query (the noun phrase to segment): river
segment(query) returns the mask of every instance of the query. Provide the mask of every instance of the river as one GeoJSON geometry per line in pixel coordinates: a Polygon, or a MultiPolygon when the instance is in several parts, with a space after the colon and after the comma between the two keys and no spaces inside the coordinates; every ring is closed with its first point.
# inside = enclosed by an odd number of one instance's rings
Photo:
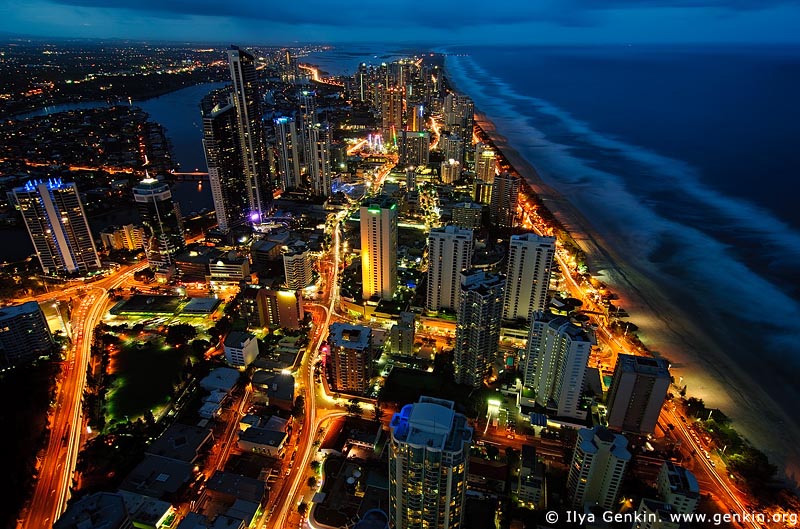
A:
{"type": "MultiPolygon", "coordinates": [[[[165,127],[167,135],[173,146],[173,156],[178,170],[191,171],[205,171],[206,167],[202,143],[202,121],[199,106],[201,99],[212,90],[226,86],[226,83],[202,83],[153,98],[131,103],[147,111],[151,120],[165,127]]],[[[206,182],[178,182],[173,187],[173,196],[180,205],[181,211],[185,215],[213,208],[213,202],[209,186],[206,182]]],[[[24,226],[0,229],[0,237],[4,243],[0,252],[0,261],[15,261],[23,259],[32,254],[34,250],[24,226]]],[[[100,246],[98,232],[110,225],[138,221],[134,210],[112,212],[91,217],[90,224],[96,240],[96,244],[100,246]]],[[[15,119],[24,119],[73,110],[107,107],[109,103],[100,101],[50,106],[31,112],[15,116],[15,119]]]]}

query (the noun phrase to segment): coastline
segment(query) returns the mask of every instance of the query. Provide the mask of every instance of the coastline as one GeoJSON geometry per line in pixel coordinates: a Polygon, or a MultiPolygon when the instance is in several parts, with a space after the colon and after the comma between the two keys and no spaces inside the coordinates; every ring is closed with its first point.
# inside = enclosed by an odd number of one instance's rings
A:
{"type": "MultiPolygon", "coordinates": [[[[779,469],[779,477],[786,477],[796,486],[800,479],[800,450],[787,439],[800,434],[800,430],[787,412],[732,358],[725,354],[723,348],[707,335],[690,315],[679,308],[680,303],[647,274],[642,262],[633,255],[624,255],[592,224],[587,215],[557,190],[547,184],[531,162],[515,149],[497,129],[489,117],[476,109],[475,123],[482,129],[509,164],[527,183],[585,253],[590,274],[610,287],[619,297],[619,303],[632,315],[627,319],[639,326],[638,336],[654,356],[664,357],[672,363],[672,375],[688,386],[687,394],[704,400],[709,407],[718,407],[733,420],[735,428],[758,449],[764,452],[779,469]],[[781,440],[769,432],[777,429],[785,434],[781,440]]],[[[455,87],[449,77],[450,86],[455,87]]]]}

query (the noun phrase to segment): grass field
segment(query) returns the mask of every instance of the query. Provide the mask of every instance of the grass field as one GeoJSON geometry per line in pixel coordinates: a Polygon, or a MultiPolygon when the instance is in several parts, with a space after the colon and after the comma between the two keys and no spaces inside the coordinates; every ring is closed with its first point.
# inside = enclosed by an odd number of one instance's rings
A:
{"type": "Polygon", "coordinates": [[[483,388],[475,390],[467,386],[459,385],[444,377],[433,373],[403,368],[394,368],[388,376],[381,393],[381,400],[389,402],[396,402],[400,406],[418,401],[421,395],[454,401],[459,405],[460,411],[473,418],[477,415],[485,412],[488,396],[496,394],[492,390],[483,388]]]}
{"type": "Polygon", "coordinates": [[[114,379],[107,396],[106,423],[124,421],[126,417],[131,420],[141,416],[148,410],[155,411],[168,402],[174,385],[179,381],[180,374],[190,350],[186,347],[179,349],[165,345],[162,337],[153,337],[147,342],[134,341],[121,344],[119,350],[111,356],[110,370],[114,379]]]}

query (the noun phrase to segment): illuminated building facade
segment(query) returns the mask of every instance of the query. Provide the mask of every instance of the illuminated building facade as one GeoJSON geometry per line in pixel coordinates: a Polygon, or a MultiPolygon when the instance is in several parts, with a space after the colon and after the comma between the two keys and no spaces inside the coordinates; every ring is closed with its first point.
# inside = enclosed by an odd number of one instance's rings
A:
{"type": "Polygon", "coordinates": [[[454,412],[454,402],[422,396],[417,403],[407,405],[392,417],[390,424],[391,436],[389,458],[390,493],[389,512],[389,526],[396,529],[423,529],[427,528],[458,529],[464,527],[464,507],[466,495],[470,447],[472,443],[473,431],[464,415],[454,412]]]}
{"type": "Polygon", "coordinates": [[[430,153],[430,134],[427,132],[416,132],[404,130],[401,134],[401,146],[400,165],[414,166],[424,168],[428,165],[430,153]]]}
{"type": "Polygon", "coordinates": [[[454,355],[455,382],[478,388],[489,372],[498,350],[505,278],[500,275],[493,275],[481,270],[470,270],[461,273],[460,299],[458,309],[454,355]]]}
{"type": "Polygon", "coordinates": [[[586,366],[591,352],[592,340],[587,331],[571,322],[567,317],[553,315],[549,312],[536,312],[532,316],[526,353],[524,373],[524,385],[533,389],[536,403],[546,408],[558,417],[585,418],[586,412],[578,409],[582,393],[586,366]]]}
{"type": "Polygon", "coordinates": [[[308,132],[309,144],[309,157],[308,165],[312,188],[314,195],[321,197],[327,197],[331,195],[331,178],[332,174],[331,163],[331,150],[329,125],[317,123],[310,127],[308,132]]]}
{"type": "Polygon", "coordinates": [[[327,359],[327,364],[331,378],[332,387],[335,391],[361,395],[368,389],[372,371],[373,356],[372,343],[372,330],[368,327],[337,322],[330,325],[328,342],[330,349],[327,359]]]}
{"type": "Polygon", "coordinates": [[[507,173],[503,173],[496,176],[491,188],[490,213],[490,221],[497,226],[504,227],[514,227],[517,211],[517,206],[520,184],[520,176],[507,173]]]}
{"type": "Polygon", "coordinates": [[[461,272],[470,268],[472,260],[473,246],[473,233],[471,229],[463,229],[456,226],[446,226],[431,229],[428,239],[428,255],[427,310],[432,311],[438,311],[444,309],[454,311],[458,310],[460,298],[461,282],[461,272]]]}
{"type": "Polygon", "coordinates": [[[58,179],[50,179],[46,181],[29,181],[23,186],[12,190],[15,205],[19,208],[44,274],[51,275],[83,274],[98,270],[101,265],[77,187],[74,183],[65,183],[58,179]]]}
{"type": "Polygon", "coordinates": [[[46,319],[37,301],[30,301],[25,303],[0,308],[0,366],[5,367],[17,365],[35,360],[40,356],[47,355],[52,351],[53,341],[46,319]]]}
{"type": "Polygon", "coordinates": [[[275,132],[275,142],[278,170],[283,189],[298,189],[302,187],[303,183],[300,165],[300,153],[302,149],[294,120],[286,117],[281,117],[274,120],[275,132]]]}
{"type": "Polygon", "coordinates": [[[257,303],[259,311],[261,327],[283,328],[297,330],[301,328],[304,319],[303,298],[300,290],[284,290],[260,289],[257,294],[257,303]]]}
{"type": "Polygon", "coordinates": [[[533,312],[544,310],[548,299],[548,291],[555,250],[555,238],[539,236],[533,233],[518,235],[512,235],[509,246],[507,277],[504,306],[504,319],[511,320],[522,319],[527,321],[533,312]]]}
{"type": "Polygon", "coordinates": [[[617,362],[608,395],[608,428],[634,434],[653,434],[671,382],[668,363],[665,359],[621,354],[617,358],[617,362]]]}
{"type": "Polygon", "coordinates": [[[245,222],[248,212],[256,205],[250,203],[248,193],[248,182],[243,167],[236,110],[233,104],[229,103],[224,105],[217,105],[203,117],[203,145],[209,176],[209,180],[218,226],[222,232],[227,232],[230,228],[245,222]]]}
{"type": "Polygon", "coordinates": [[[308,248],[305,244],[295,244],[286,247],[282,255],[286,282],[285,280],[286,287],[292,290],[301,290],[311,284],[312,278],[313,264],[311,254],[308,248]]]}
{"type": "Polygon", "coordinates": [[[272,197],[267,162],[265,136],[262,124],[261,98],[258,91],[254,56],[233,45],[227,53],[233,86],[232,95],[236,113],[244,175],[247,185],[247,194],[251,218],[257,220],[270,208],[272,197]]]}
{"type": "Polygon", "coordinates": [[[369,300],[375,295],[384,300],[392,300],[397,284],[397,246],[398,216],[397,205],[395,201],[384,195],[365,200],[361,205],[360,212],[360,235],[362,270],[362,299],[369,300]]]}

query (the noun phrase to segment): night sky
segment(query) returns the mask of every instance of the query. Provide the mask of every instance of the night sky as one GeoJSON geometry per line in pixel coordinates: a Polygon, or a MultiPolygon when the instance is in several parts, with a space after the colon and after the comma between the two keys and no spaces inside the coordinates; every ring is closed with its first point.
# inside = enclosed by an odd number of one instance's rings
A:
{"type": "Polygon", "coordinates": [[[439,1],[272,0],[0,0],[0,34],[25,36],[107,38],[208,42],[233,41],[263,44],[374,42],[430,44],[548,44],[571,43],[602,44],[726,42],[751,43],[800,43],[800,0],[526,0],[491,2],[473,0],[439,1]]]}

